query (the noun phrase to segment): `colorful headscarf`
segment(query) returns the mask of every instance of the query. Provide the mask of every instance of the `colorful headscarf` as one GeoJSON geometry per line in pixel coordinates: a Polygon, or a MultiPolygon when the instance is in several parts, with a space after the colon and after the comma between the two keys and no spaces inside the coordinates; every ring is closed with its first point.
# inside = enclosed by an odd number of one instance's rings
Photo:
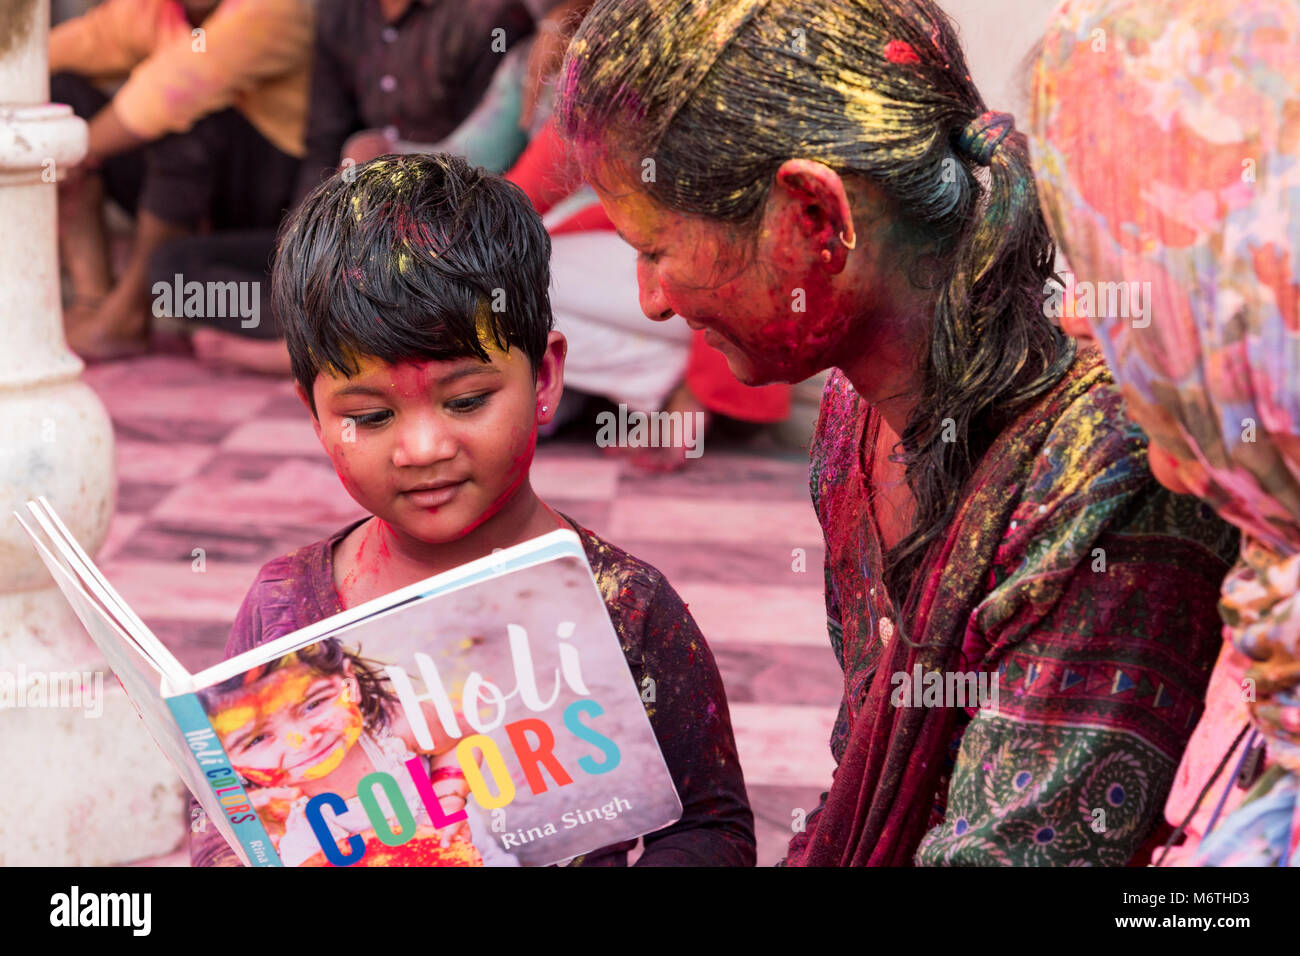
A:
{"type": "MultiPolygon", "coordinates": [[[[1242,559],[1224,584],[1222,608],[1234,644],[1258,663],[1246,674],[1256,694],[1252,709],[1272,757],[1293,775],[1270,792],[1272,802],[1291,800],[1287,812],[1297,824],[1295,774],[1300,773],[1300,375],[1300,3],[1261,0],[1069,0],[1047,34],[1037,72],[1031,141],[1044,213],[1074,272],[1065,306],[1088,318],[1133,412],[1161,447],[1202,468],[1209,482],[1196,491],[1244,532],[1242,559]]],[[[1241,811],[1223,825],[1215,843],[1260,836],[1258,807],[1250,821],[1241,811]]],[[[1300,838],[1300,825],[1268,830],[1273,861],[1294,856],[1300,838]]]]}

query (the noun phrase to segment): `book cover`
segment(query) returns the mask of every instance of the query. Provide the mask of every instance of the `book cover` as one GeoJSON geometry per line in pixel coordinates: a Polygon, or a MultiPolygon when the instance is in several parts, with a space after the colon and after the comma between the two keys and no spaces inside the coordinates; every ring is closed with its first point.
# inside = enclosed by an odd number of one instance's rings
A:
{"type": "Polygon", "coordinates": [[[213,729],[284,865],[547,865],[660,828],[679,818],[681,806],[602,599],[575,539],[574,552],[393,608],[197,692],[213,729]],[[463,777],[469,800],[437,797],[435,783],[463,777]]]}

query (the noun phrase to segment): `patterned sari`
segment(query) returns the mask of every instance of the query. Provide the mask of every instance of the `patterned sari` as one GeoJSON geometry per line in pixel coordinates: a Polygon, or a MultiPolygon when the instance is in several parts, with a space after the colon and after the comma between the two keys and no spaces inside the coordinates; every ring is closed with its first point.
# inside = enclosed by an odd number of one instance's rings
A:
{"type": "Polygon", "coordinates": [[[888,595],[863,450],[873,447],[880,419],[838,371],[827,384],[813,450],[811,489],[826,540],[827,608],[832,645],[844,670],[845,693],[831,746],[838,765],[830,790],[790,846],[787,865],[1127,864],[1151,832],[1200,705],[1217,645],[1216,592],[1235,546],[1235,533],[1195,499],[1159,489],[1147,469],[1145,440],[1126,417],[1102,359],[1096,350],[1082,353],[1060,383],[1000,436],[980,462],[947,535],[932,544],[908,595],[888,595]],[[974,673],[997,693],[925,707],[899,676],[974,673]]]}
{"type": "MultiPolygon", "coordinates": [[[[1034,154],[1043,206],[1054,233],[1082,283],[1120,283],[1140,291],[1148,306],[1143,318],[1099,308],[1089,318],[1134,415],[1187,472],[1198,494],[1244,531],[1240,559],[1223,585],[1222,609],[1227,635],[1239,655],[1225,654],[1221,671],[1237,657],[1249,663],[1243,679],[1215,683],[1246,706],[1275,768],[1201,846],[1201,863],[1300,863],[1300,4],[1257,0],[1084,0],[1067,4],[1047,38],[1035,82],[1034,154]]],[[[1198,727],[1197,741],[1232,740],[1238,728],[1198,727]]],[[[1193,765],[1216,765],[1217,752],[1193,765]]],[[[1211,712],[1233,714],[1229,701],[1211,712]]]]}

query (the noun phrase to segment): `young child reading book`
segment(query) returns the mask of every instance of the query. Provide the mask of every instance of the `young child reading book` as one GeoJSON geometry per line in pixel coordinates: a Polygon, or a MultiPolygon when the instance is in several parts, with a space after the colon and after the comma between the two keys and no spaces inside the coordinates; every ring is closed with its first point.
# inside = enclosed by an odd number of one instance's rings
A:
{"type": "MultiPolygon", "coordinates": [[[[471,560],[560,528],[578,532],[683,805],[680,821],[646,836],[638,865],[754,865],[753,826],[722,685],[712,654],[684,603],[659,572],[547,506],[528,480],[539,427],[550,421],[562,392],[566,340],[553,329],[549,298],[549,238],[532,206],[518,188],[446,154],[383,157],[338,173],[311,193],[284,227],[273,275],[273,306],[286,334],[299,395],[345,489],[372,515],[264,566],[242,604],[225,652],[230,656],[471,560]]],[[[235,865],[239,860],[194,805],[191,855],[195,865],[235,865]]],[[[626,865],[630,841],[578,857],[577,865],[626,865]]]]}
{"type": "MultiPolygon", "coordinates": [[[[446,817],[451,818],[464,809],[470,818],[440,833],[429,818],[409,777],[398,769],[421,750],[379,662],[370,662],[332,638],[295,652],[198,693],[234,769],[246,780],[245,788],[251,803],[259,811],[276,851],[286,866],[324,864],[324,856],[306,813],[307,802],[318,793],[349,793],[346,812],[334,814],[328,826],[338,841],[358,833],[373,851],[364,854],[365,865],[483,865],[484,857],[499,865],[510,865],[514,858],[489,840],[476,848],[471,833],[484,825],[472,805],[467,805],[468,785],[454,753],[454,741],[446,736],[427,702],[435,747],[424,754],[431,787],[446,817]],[[413,838],[398,849],[383,847],[357,794],[359,781],[375,771],[390,772],[399,783],[408,806],[420,808],[413,838]]],[[[385,812],[394,830],[401,817],[388,805],[385,812]]]]}

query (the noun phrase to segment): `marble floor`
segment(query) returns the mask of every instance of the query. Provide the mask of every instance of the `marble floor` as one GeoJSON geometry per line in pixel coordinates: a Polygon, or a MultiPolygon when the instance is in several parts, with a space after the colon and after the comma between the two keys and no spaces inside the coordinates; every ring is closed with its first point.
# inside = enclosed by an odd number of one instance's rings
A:
{"type": "MultiPolygon", "coordinates": [[[[648,475],[602,453],[581,423],[540,447],[532,473],[534,487],[548,502],[662,571],[689,605],[715,653],[724,679],[757,827],[760,866],[780,860],[796,819],[813,807],[833,767],[826,743],[839,699],[839,675],[825,636],[821,591],[821,534],[807,498],[805,452],[764,435],[742,438],[709,437],[704,454],[675,475],[648,475]]],[[[115,518],[97,561],[126,599],[187,666],[196,669],[219,661],[231,620],[261,563],[317,539],[362,514],[336,478],[288,382],[201,367],[178,344],[163,354],[88,368],[84,377],[102,398],[115,422],[119,486],[115,518]],[[195,548],[203,548],[205,572],[193,571],[195,548]]],[[[188,865],[188,856],[179,852],[146,863],[188,865]]]]}

